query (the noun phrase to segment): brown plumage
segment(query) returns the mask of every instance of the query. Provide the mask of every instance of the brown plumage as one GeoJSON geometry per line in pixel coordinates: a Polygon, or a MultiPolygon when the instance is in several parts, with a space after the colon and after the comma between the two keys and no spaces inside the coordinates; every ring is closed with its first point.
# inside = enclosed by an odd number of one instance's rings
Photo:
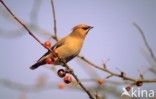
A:
{"type": "MultiPolygon", "coordinates": [[[[56,51],[54,52],[58,54],[57,55],[62,59],[66,61],[64,62],[67,62],[74,58],[74,57],[78,55],[81,49],[85,38],[90,29],[94,27],[92,27],[84,24],[80,24],[80,25],[75,26],[70,34],[67,36],[58,41],[51,49],[56,51]]],[[[46,64],[46,59],[48,58],[52,58],[56,61],[54,61],[54,65],[60,65],[61,63],[57,57],[54,57],[53,53],[52,53],[49,51],[43,55],[37,62],[38,63],[36,63],[29,68],[32,69],[32,70],[37,68],[42,65],[46,64]]]]}

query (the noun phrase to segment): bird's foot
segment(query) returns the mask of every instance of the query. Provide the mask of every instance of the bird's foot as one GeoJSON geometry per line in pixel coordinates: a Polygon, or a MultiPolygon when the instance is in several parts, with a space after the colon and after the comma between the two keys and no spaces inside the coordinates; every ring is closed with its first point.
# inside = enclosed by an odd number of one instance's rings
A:
{"type": "Polygon", "coordinates": [[[66,69],[66,73],[68,73],[72,74],[73,70],[71,68],[69,69],[70,68],[66,69]]]}

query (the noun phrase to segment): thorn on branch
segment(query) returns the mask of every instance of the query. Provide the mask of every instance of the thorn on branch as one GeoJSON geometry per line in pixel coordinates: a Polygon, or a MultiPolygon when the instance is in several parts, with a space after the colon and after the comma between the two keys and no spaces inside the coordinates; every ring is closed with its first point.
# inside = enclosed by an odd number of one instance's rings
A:
{"type": "Polygon", "coordinates": [[[139,75],[142,80],[144,79],[144,78],[143,74],[139,73],[141,74],[139,75]]]}
{"type": "Polygon", "coordinates": [[[108,58],[104,63],[103,61],[103,65],[102,65],[104,69],[107,69],[106,64],[109,60],[108,58]]]}
{"type": "Polygon", "coordinates": [[[119,76],[123,78],[125,75],[124,71],[123,73],[122,71],[120,74],[121,75],[119,76]]]}
{"type": "Polygon", "coordinates": [[[83,61],[85,59],[84,56],[80,56],[80,57],[83,61]]]}
{"type": "Polygon", "coordinates": [[[107,79],[111,77],[113,77],[113,76],[111,73],[110,75],[105,78],[107,79]]]}
{"type": "Polygon", "coordinates": [[[102,65],[104,69],[108,69],[106,67],[106,64],[104,62],[103,65],[102,65]]]}

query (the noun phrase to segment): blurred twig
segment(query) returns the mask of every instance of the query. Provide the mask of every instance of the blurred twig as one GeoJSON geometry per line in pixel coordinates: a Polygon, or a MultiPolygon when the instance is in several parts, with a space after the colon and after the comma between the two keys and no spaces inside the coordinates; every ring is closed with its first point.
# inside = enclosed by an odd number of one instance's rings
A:
{"type": "MultiPolygon", "coordinates": [[[[56,16],[54,4],[53,0],[51,0],[51,5],[53,17],[53,23],[54,27],[53,25],[54,35],[55,38],[58,42],[57,33],[57,27],[56,16]]],[[[53,38],[53,37],[52,36],[52,38],[53,38]]]]}
{"type": "MultiPolygon", "coordinates": [[[[133,23],[133,24],[138,30],[141,35],[142,38],[145,45],[145,46],[150,54],[150,56],[152,59],[153,60],[156,62],[156,57],[152,49],[148,43],[147,38],[146,38],[144,33],[140,26],[134,22],[133,23]]],[[[149,68],[150,71],[156,74],[156,64],[155,66],[151,65],[153,66],[149,68]]]]}
{"type": "Polygon", "coordinates": [[[32,25],[37,24],[38,20],[38,18],[39,10],[41,6],[42,0],[34,0],[31,12],[30,11],[30,16],[31,24],[34,24],[32,25]]]}
{"type": "MultiPolygon", "coordinates": [[[[8,79],[0,79],[0,85],[5,86],[8,88],[19,91],[30,92],[37,92],[45,90],[58,89],[58,83],[56,82],[45,83],[44,85],[40,86],[35,85],[37,84],[37,83],[30,85],[19,83],[18,83],[14,81],[12,81],[8,79]]],[[[81,88],[77,86],[73,86],[73,84],[67,85],[66,83],[66,87],[70,89],[79,90],[81,90],[81,88]]],[[[91,82],[95,82],[95,80],[87,79],[81,79],[82,82],[86,83],[91,82]]],[[[115,85],[117,84],[121,84],[119,83],[114,82],[116,83],[113,82],[115,81],[108,81],[107,83],[111,84],[110,83],[115,85]]],[[[90,89],[94,89],[94,87],[90,87],[89,89],[92,90],[90,89]]],[[[105,87],[109,87],[106,85],[107,84],[103,85],[105,87]]],[[[104,88],[103,90],[105,90],[104,88]]],[[[101,87],[102,88],[102,85],[101,87]]]]}
{"type": "Polygon", "coordinates": [[[156,58],[152,49],[148,43],[144,33],[140,26],[134,22],[133,25],[137,28],[143,39],[144,43],[150,54],[153,60],[156,62],[156,58]]]}

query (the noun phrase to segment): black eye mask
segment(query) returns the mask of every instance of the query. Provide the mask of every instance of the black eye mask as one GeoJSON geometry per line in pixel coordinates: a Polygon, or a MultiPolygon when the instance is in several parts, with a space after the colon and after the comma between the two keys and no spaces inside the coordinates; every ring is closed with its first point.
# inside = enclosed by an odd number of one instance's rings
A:
{"type": "Polygon", "coordinates": [[[84,27],[81,29],[85,30],[89,29],[89,27],[84,27]]]}

